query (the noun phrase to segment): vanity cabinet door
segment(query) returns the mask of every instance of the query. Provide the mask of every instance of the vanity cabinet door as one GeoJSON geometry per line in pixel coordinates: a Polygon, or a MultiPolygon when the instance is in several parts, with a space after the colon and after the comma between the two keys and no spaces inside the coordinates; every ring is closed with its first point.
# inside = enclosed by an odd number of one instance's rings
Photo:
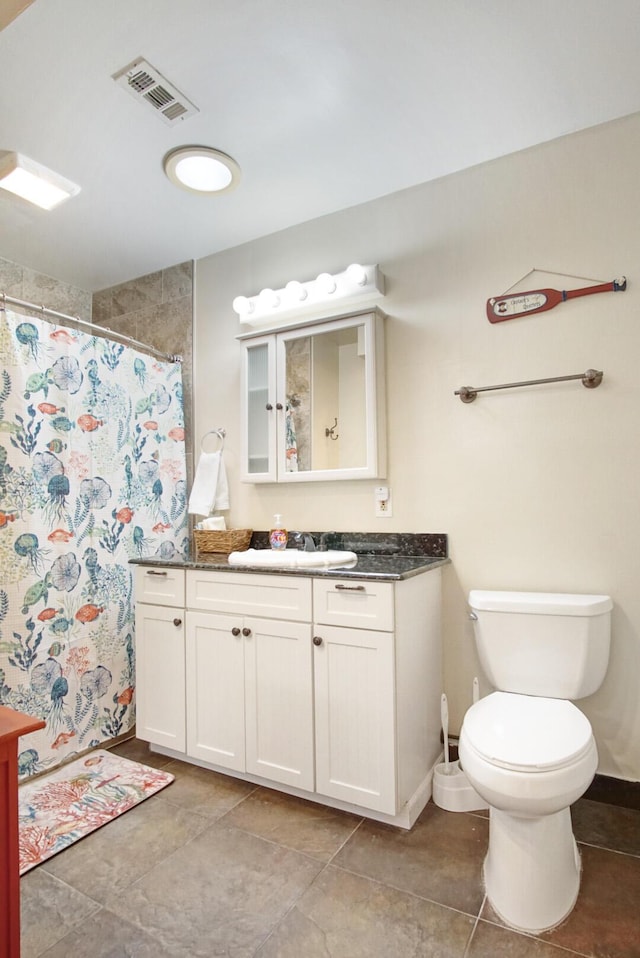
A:
{"type": "Polygon", "coordinates": [[[186,745],[185,722],[185,660],[184,637],[184,609],[136,602],[135,611],[136,635],[136,733],[139,738],[153,744],[174,750],[184,752],[186,745]]]}
{"type": "Polygon", "coordinates": [[[244,638],[242,634],[243,618],[233,615],[187,611],[186,649],[187,725],[187,752],[189,756],[239,772],[245,772],[244,638]]]}
{"type": "Polygon", "coordinates": [[[250,617],[243,623],[250,634],[245,638],[246,772],[308,791],[314,790],[313,695],[311,624],[250,617]]]}
{"type": "Polygon", "coordinates": [[[320,794],[389,814],[396,814],[396,749],[394,639],[391,633],[361,629],[316,625],[313,639],[314,651],[316,771],[316,791],[320,794]]]}
{"type": "Polygon", "coordinates": [[[313,707],[311,629],[309,624],[222,613],[187,611],[187,755],[221,767],[313,791],[313,707]]]}

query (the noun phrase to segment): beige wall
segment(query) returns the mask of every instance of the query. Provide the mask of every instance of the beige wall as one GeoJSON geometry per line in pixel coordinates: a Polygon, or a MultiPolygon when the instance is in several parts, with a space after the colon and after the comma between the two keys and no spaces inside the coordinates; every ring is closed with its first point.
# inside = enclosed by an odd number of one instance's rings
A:
{"type": "MultiPolygon", "coordinates": [[[[290,529],[448,532],[452,562],[444,577],[444,686],[449,696],[454,731],[471,699],[472,678],[479,672],[465,600],[470,587],[610,593],[615,601],[611,663],[603,688],[581,704],[594,725],[602,773],[640,780],[640,378],[640,271],[640,116],[634,116],[296,227],[196,263],[195,442],[214,425],[227,427],[226,457],[233,525],[265,529],[274,511],[282,512],[290,529]],[[374,519],[373,482],[261,485],[239,484],[239,327],[231,307],[232,297],[342,269],[352,261],[379,263],[386,277],[389,482],[393,495],[393,518],[374,519]],[[544,313],[491,326],[485,316],[485,299],[503,292],[533,268],[604,281],[626,273],[628,292],[580,298],[544,313]],[[604,383],[589,391],[578,382],[491,393],[466,406],[452,393],[462,385],[486,385],[582,372],[591,366],[604,370],[604,383]]],[[[581,286],[589,282],[537,275],[534,285],[581,286]]],[[[531,289],[531,278],[518,286],[531,289]]]]}

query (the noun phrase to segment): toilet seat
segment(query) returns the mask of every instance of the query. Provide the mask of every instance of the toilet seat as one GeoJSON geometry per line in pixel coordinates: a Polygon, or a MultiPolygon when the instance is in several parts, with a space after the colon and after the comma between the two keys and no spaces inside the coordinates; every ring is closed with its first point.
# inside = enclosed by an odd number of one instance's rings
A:
{"type": "Polygon", "coordinates": [[[534,773],[558,769],[579,761],[593,749],[592,730],[588,719],[577,707],[567,700],[546,698],[505,692],[494,692],[474,704],[467,712],[464,719],[465,743],[485,762],[508,770],[534,773]]]}

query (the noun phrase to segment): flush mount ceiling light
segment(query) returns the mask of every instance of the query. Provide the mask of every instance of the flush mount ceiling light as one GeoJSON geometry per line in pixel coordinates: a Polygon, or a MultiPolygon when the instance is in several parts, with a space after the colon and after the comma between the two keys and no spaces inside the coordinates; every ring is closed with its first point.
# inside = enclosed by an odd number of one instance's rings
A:
{"type": "Polygon", "coordinates": [[[363,306],[381,299],[384,295],[384,277],[377,265],[362,266],[358,264],[351,264],[345,271],[336,274],[322,273],[313,280],[303,283],[296,280],[289,281],[282,290],[264,289],[255,296],[237,296],[233,301],[233,308],[242,324],[256,325],[303,316],[310,322],[319,317],[334,316],[344,312],[350,307],[363,306]]]}
{"type": "Polygon", "coordinates": [[[163,162],[165,173],[174,184],[189,191],[201,194],[217,194],[234,189],[240,180],[241,172],[237,163],[229,156],[215,149],[201,146],[185,146],[170,151],[165,157],[163,162]]]}
{"type": "Polygon", "coordinates": [[[45,210],[51,210],[64,201],[80,192],[80,187],[56,173],[20,153],[7,152],[0,155],[0,187],[45,210]]]}

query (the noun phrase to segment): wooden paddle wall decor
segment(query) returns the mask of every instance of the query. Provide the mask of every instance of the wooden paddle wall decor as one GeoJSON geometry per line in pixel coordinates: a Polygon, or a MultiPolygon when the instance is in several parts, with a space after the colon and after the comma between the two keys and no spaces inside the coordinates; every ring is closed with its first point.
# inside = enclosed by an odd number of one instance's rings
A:
{"type": "Polygon", "coordinates": [[[506,294],[500,297],[493,297],[488,300],[486,306],[487,317],[491,323],[498,323],[525,315],[546,311],[569,299],[598,293],[624,291],[627,285],[626,277],[621,277],[611,282],[566,291],[547,288],[534,290],[520,293],[506,294]]]}

